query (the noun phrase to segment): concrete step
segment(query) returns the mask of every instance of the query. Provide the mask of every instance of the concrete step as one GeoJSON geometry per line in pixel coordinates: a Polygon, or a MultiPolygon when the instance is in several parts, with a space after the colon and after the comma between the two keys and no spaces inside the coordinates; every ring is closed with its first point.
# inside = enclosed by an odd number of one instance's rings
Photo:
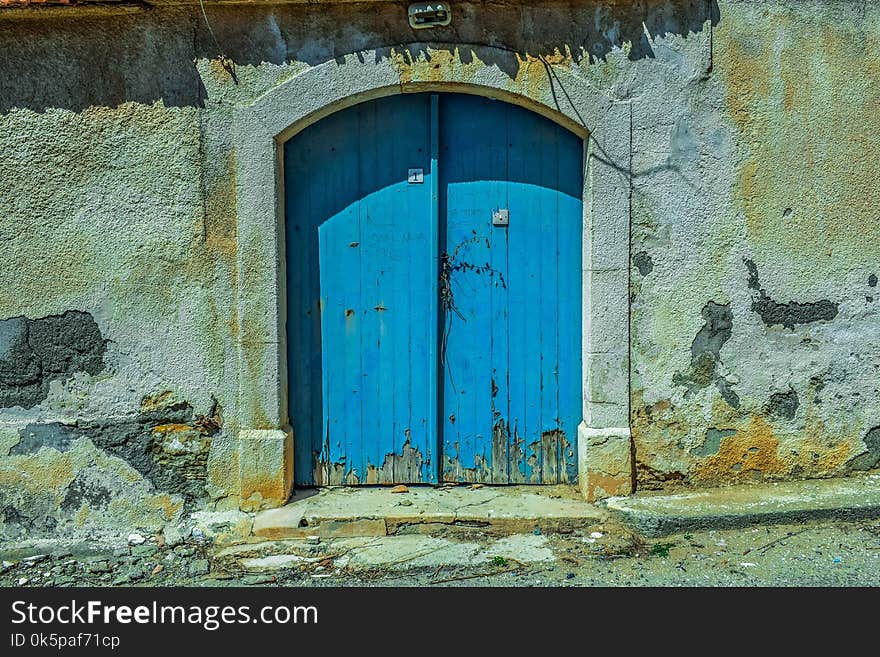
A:
{"type": "Polygon", "coordinates": [[[258,513],[254,521],[253,535],[266,540],[312,536],[327,537],[362,537],[404,534],[425,534],[444,529],[478,530],[492,535],[569,532],[601,522],[608,514],[602,509],[585,502],[574,486],[529,487],[525,486],[462,486],[444,487],[412,486],[397,494],[389,487],[356,488],[342,487],[297,492],[293,501],[283,507],[258,513]]]}
{"type": "Polygon", "coordinates": [[[827,519],[856,519],[880,517],[880,473],[859,477],[789,482],[707,489],[670,494],[640,494],[630,497],[616,497],[605,500],[604,505],[613,515],[643,536],[654,537],[700,529],[722,529],[739,528],[757,524],[788,523],[827,519]]]}

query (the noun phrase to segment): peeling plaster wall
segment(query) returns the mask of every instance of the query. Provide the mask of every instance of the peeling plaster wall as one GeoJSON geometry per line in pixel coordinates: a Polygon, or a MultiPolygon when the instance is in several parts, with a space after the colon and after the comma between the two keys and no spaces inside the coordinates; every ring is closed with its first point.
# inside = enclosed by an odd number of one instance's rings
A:
{"type": "Polygon", "coordinates": [[[728,483],[768,478],[827,476],[880,466],[880,321],[880,188],[874,155],[880,143],[880,8],[857,0],[643,0],[456,4],[451,27],[414,33],[405,23],[405,3],[246,6],[207,5],[216,43],[195,6],[0,11],[0,249],[0,534],[10,536],[106,531],[123,526],[156,529],[194,508],[237,507],[238,347],[234,109],[314,66],[357,52],[364,69],[392,61],[404,86],[411,80],[469,80],[486,68],[498,69],[534,97],[566,92],[550,83],[547,65],[581,76],[596,94],[632,103],[631,322],[630,411],[639,486],[728,483]],[[22,337],[27,327],[73,314],[92,327],[92,352],[74,359],[74,343],[59,332],[50,346],[64,357],[57,364],[22,337]],[[463,44],[456,50],[409,51],[406,45],[420,40],[463,44]],[[495,46],[496,57],[475,58],[468,45],[495,46]]]}
{"type": "MultiPolygon", "coordinates": [[[[703,484],[840,474],[879,465],[871,435],[880,422],[880,318],[871,283],[880,264],[880,189],[875,154],[880,126],[880,10],[868,2],[800,2],[723,2],[714,34],[713,70],[709,80],[667,80],[675,92],[650,96],[635,104],[633,228],[633,249],[652,258],[649,273],[635,261],[632,276],[632,419],[639,483],[644,489],[675,481],[703,484]],[[725,307],[725,324],[705,315],[709,307],[725,307]],[[708,356],[695,366],[696,352],[709,346],[708,356]],[[658,143],[655,126],[665,124],[666,138],[658,143]],[[705,379],[694,386],[694,371],[705,379]]],[[[662,55],[672,64],[681,54],[662,55]]]]}

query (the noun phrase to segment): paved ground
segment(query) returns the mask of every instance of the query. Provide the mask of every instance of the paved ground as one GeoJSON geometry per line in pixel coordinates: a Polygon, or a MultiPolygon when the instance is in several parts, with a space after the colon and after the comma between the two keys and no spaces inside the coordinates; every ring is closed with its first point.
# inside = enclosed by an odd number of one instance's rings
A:
{"type": "Polygon", "coordinates": [[[50,541],[0,546],[0,586],[228,586],[237,585],[296,586],[767,586],[880,586],[880,476],[856,478],[636,496],[609,501],[608,508],[585,504],[574,487],[490,487],[475,486],[363,489],[342,488],[299,492],[288,506],[254,515],[233,511],[194,514],[184,525],[167,528],[159,535],[131,534],[114,545],[78,544],[50,541]]]}
{"type": "Polygon", "coordinates": [[[154,549],[151,554],[85,553],[81,551],[29,560],[7,552],[0,576],[0,586],[48,586],[96,585],[155,586],[180,585],[209,586],[252,585],[281,586],[789,586],[880,586],[880,521],[841,521],[712,531],[703,530],[656,539],[642,539],[613,524],[598,525],[567,535],[529,533],[497,538],[474,532],[428,536],[416,534],[381,537],[319,539],[309,538],[267,542],[209,551],[205,545],[185,544],[154,549]]]}
{"type": "Polygon", "coordinates": [[[806,520],[880,518],[880,474],[869,474],[844,478],[768,483],[756,485],[704,489],[671,493],[651,493],[608,499],[604,507],[644,536],[659,536],[696,529],[745,527],[759,523],[800,522],[806,520]]]}

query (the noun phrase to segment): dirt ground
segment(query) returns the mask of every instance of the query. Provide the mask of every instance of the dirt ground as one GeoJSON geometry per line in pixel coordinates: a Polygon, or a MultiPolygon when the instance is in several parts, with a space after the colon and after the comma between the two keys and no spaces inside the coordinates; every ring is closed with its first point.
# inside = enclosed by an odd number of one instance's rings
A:
{"type": "Polygon", "coordinates": [[[756,526],[743,529],[697,531],[656,539],[643,539],[622,526],[608,523],[565,534],[545,534],[537,527],[533,533],[498,538],[470,531],[456,533],[343,540],[310,538],[297,541],[275,542],[224,550],[193,540],[173,546],[147,543],[110,550],[95,549],[85,545],[52,548],[46,551],[1,549],[0,586],[294,586],[298,587],[407,586],[503,586],[507,587],[600,586],[879,586],[880,578],[880,520],[756,526]]]}
{"type": "MultiPolygon", "coordinates": [[[[370,576],[352,577],[343,573],[318,580],[320,585],[363,586],[512,586],[520,587],[593,586],[880,586],[880,522],[820,523],[804,525],[781,525],[734,530],[694,532],[645,541],[631,535],[623,536],[609,532],[592,543],[583,541],[590,536],[555,536],[549,538],[556,559],[548,563],[522,565],[509,561],[427,571],[398,573],[375,573],[370,576]]],[[[306,574],[290,581],[301,586],[315,585],[306,574]]]]}

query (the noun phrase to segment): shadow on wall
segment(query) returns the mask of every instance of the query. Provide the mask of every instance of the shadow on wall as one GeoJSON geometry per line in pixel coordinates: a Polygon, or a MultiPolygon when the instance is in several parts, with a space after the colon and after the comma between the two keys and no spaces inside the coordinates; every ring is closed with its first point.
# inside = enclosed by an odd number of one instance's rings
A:
{"type": "MultiPolygon", "coordinates": [[[[16,107],[42,111],[48,108],[79,110],[92,106],[114,107],[126,102],[152,103],[161,100],[167,106],[203,106],[207,94],[194,63],[199,59],[214,59],[224,55],[237,66],[298,61],[314,65],[355,52],[371,50],[384,51],[393,46],[429,42],[498,47],[485,64],[498,66],[513,78],[519,70],[515,53],[537,56],[570,51],[575,60],[606,57],[614,48],[631,42],[630,59],[653,58],[650,40],[670,34],[686,36],[720,20],[717,0],[588,0],[579,2],[499,3],[455,3],[453,24],[444,28],[413,31],[406,21],[406,3],[275,6],[270,8],[208,5],[207,14],[212,30],[208,29],[198,7],[172,8],[108,9],[106,13],[65,11],[55,13],[18,11],[3,17],[6,29],[0,30],[0,113],[16,107]]],[[[411,57],[419,57],[421,49],[410,48],[411,57]]]]}

